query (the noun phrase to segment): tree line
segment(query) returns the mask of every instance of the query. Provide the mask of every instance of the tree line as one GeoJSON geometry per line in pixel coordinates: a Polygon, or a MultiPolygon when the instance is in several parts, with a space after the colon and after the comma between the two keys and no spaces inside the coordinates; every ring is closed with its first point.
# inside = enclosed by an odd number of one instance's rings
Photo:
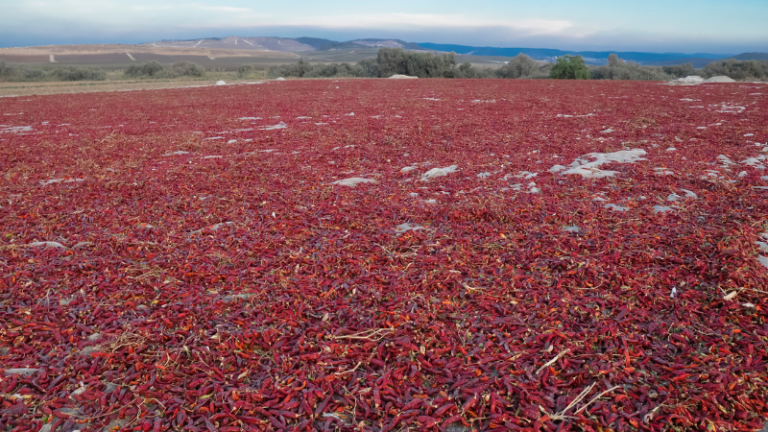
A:
{"type": "Polygon", "coordinates": [[[305,78],[328,77],[352,77],[387,78],[397,74],[426,78],[548,78],[550,65],[544,62],[538,62],[523,54],[514,58],[500,68],[478,68],[468,62],[458,65],[455,53],[436,54],[408,51],[398,48],[383,48],[378,51],[376,58],[362,60],[356,63],[311,64],[301,59],[295,64],[273,66],[268,69],[268,77],[294,77],[305,78]]]}
{"type": "MultiPolygon", "coordinates": [[[[376,57],[352,63],[312,64],[302,59],[296,63],[273,66],[267,69],[267,75],[273,78],[280,77],[314,78],[331,77],[387,78],[396,74],[428,78],[492,78],[515,79],[572,79],[665,81],[697,74],[705,78],[722,75],[741,81],[768,81],[768,61],[744,60],[723,60],[711,62],[701,69],[695,69],[691,63],[671,66],[645,66],[632,61],[625,61],[612,53],[607,60],[607,66],[587,66],[582,57],[566,55],[556,59],[555,63],[537,61],[522,53],[498,68],[474,66],[467,62],[458,65],[455,53],[436,54],[408,51],[398,48],[381,48],[376,57]]],[[[0,81],[22,82],[37,81],[98,81],[107,79],[107,74],[103,69],[93,66],[10,66],[0,61],[0,81]]],[[[156,61],[149,62],[129,66],[123,73],[124,78],[145,79],[188,77],[203,78],[207,72],[202,66],[189,62],[179,62],[165,66],[156,61]]],[[[238,75],[242,78],[248,77],[255,69],[250,65],[242,65],[238,70],[238,75]]]]}
{"type": "MultiPolygon", "coordinates": [[[[381,48],[376,58],[363,60],[356,63],[311,64],[301,59],[295,64],[273,66],[268,69],[268,77],[293,77],[306,78],[335,77],[386,78],[398,74],[427,78],[465,78],[566,79],[620,80],[665,81],[692,75],[699,75],[705,78],[721,75],[728,76],[736,80],[768,80],[768,61],[750,61],[724,60],[712,62],[702,69],[695,69],[691,63],[671,66],[645,66],[632,61],[625,61],[614,54],[610,55],[605,66],[588,66],[582,57],[567,55],[557,58],[554,64],[535,60],[522,53],[511,59],[500,68],[478,68],[466,62],[458,66],[454,53],[437,54],[406,51],[399,48],[381,48]]],[[[248,72],[241,68],[241,73],[248,72]]]]}
{"type": "Polygon", "coordinates": [[[0,81],[11,82],[31,82],[54,81],[99,81],[106,80],[106,73],[102,68],[91,66],[49,66],[43,67],[13,66],[7,65],[3,62],[0,62],[0,81]]]}
{"type": "MultiPolygon", "coordinates": [[[[23,65],[16,66],[6,65],[5,62],[0,62],[0,81],[11,82],[73,81],[102,81],[107,79],[107,71],[97,66],[29,66],[23,65]]],[[[203,77],[206,72],[204,68],[196,64],[184,61],[165,66],[156,61],[150,61],[128,67],[123,73],[125,78],[175,78],[184,76],[189,77],[203,77]]]]}
{"type": "Polygon", "coordinates": [[[124,71],[124,76],[128,78],[173,78],[185,76],[192,77],[203,77],[205,74],[205,69],[197,64],[188,61],[176,62],[169,66],[165,67],[157,61],[150,61],[140,64],[132,65],[124,71]]]}

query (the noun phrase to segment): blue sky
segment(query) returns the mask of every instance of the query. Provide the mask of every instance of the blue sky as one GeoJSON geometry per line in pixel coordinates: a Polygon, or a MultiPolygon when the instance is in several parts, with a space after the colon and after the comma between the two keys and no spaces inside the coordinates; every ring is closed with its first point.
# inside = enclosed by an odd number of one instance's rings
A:
{"type": "Polygon", "coordinates": [[[749,51],[768,51],[768,0],[646,0],[635,2],[612,0],[547,0],[529,1],[507,0],[431,0],[427,1],[389,0],[377,2],[354,0],[317,1],[177,0],[0,0],[0,47],[76,43],[136,43],[162,39],[189,39],[213,36],[276,36],[285,37],[312,36],[343,40],[358,38],[397,37],[408,41],[508,47],[557,48],[575,50],[615,50],[628,51],[738,53],[749,51]]]}

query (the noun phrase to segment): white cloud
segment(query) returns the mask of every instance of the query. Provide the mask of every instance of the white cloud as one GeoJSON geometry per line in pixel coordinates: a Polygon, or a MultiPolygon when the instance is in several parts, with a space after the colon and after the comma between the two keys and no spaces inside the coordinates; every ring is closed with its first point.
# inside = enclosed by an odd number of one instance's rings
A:
{"type": "Polygon", "coordinates": [[[224,14],[209,17],[205,20],[191,20],[179,25],[180,29],[215,29],[258,27],[275,27],[310,28],[331,31],[348,31],[373,33],[406,31],[413,30],[451,32],[491,32],[513,37],[550,36],[565,35],[578,38],[588,35],[591,31],[577,28],[572,22],[564,20],[528,19],[511,20],[476,18],[470,18],[460,15],[391,13],[385,14],[330,15],[307,17],[301,17],[258,14],[252,11],[242,11],[234,15],[224,14]]]}
{"type": "Polygon", "coordinates": [[[460,15],[424,14],[391,13],[387,14],[376,14],[354,15],[324,16],[308,18],[290,18],[279,24],[291,26],[308,26],[324,28],[393,28],[414,27],[437,28],[454,28],[493,27],[507,28],[532,35],[557,34],[573,27],[573,22],[562,20],[528,19],[516,20],[500,20],[477,18],[470,18],[460,15]]]}
{"type": "Polygon", "coordinates": [[[234,7],[224,6],[199,6],[195,5],[197,6],[192,6],[193,8],[201,10],[215,11],[220,12],[252,12],[252,10],[247,8],[234,7]]]}
{"type": "Polygon", "coordinates": [[[153,6],[145,5],[138,5],[140,6],[135,6],[131,7],[131,10],[140,11],[151,11],[170,10],[174,8],[172,6],[168,6],[152,5],[153,6]]]}

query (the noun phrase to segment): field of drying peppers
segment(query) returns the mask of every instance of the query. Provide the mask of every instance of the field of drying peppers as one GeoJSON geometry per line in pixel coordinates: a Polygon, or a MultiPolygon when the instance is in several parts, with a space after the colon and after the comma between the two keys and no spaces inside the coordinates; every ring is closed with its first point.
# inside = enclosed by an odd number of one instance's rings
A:
{"type": "Polygon", "coordinates": [[[0,107],[0,431],[392,431],[757,431],[768,419],[768,168],[768,85],[718,84],[678,88],[657,83],[470,80],[317,80],[168,90],[3,98],[0,107]]]}

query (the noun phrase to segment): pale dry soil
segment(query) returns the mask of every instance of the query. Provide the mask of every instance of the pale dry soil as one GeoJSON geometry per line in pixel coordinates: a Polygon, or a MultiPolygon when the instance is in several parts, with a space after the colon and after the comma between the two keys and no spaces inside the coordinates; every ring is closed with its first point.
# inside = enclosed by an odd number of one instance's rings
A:
{"type": "Polygon", "coordinates": [[[209,55],[217,57],[243,57],[276,56],[283,57],[287,60],[296,60],[301,57],[294,53],[262,50],[264,51],[241,49],[197,49],[193,48],[157,47],[139,45],[93,44],[91,45],[58,45],[23,47],[0,48],[0,55],[14,56],[35,55],[96,55],[100,54],[127,53],[135,54],[140,53],[175,56],[184,55],[193,55],[204,56],[209,55]]]}
{"type": "Polygon", "coordinates": [[[109,79],[105,81],[90,81],[68,82],[55,81],[49,82],[0,82],[0,98],[4,97],[38,95],[64,94],[71,93],[99,92],[142,90],[213,85],[219,80],[223,80],[228,84],[246,83],[265,79],[255,73],[253,77],[242,79],[237,78],[235,73],[219,73],[213,74],[209,73],[205,78],[199,79],[184,78],[170,79],[109,79]]]}

